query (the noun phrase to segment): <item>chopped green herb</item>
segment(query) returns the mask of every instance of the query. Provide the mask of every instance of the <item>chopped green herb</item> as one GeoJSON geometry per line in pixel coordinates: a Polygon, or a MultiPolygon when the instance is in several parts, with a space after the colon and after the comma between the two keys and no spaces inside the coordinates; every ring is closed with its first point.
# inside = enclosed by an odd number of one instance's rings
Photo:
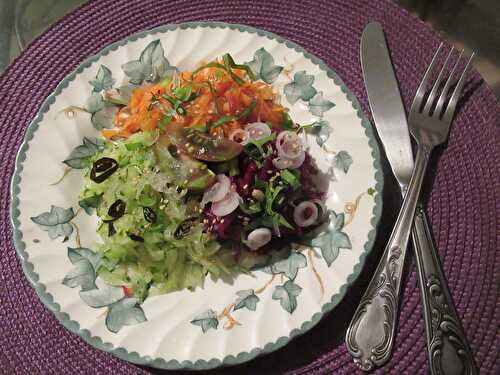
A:
{"type": "Polygon", "coordinates": [[[296,128],[296,127],[289,114],[287,111],[283,111],[282,116],[282,121],[280,125],[281,128],[285,130],[295,130],[296,128]]]}
{"type": "Polygon", "coordinates": [[[188,86],[173,88],[173,93],[177,99],[183,102],[185,102],[189,100],[191,96],[192,92],[192,86],[190,85],[186,85],[188,86]]]}
{"type": "Polygon", "coordinates": [[[211,62],[207,64],[201,66],[194,71],[193,72],[193,76],[203,69],[210,68],[216,68],[224,70],[229,73],[231,77],[238,85],[244,85],[244,80],[234,73],[232,69],[237,69],[244,70],[248,76],[251,80],[255,80],[255,76],[248,65],[240,64],[236,64],[232,58],[229,54],[224,54],[223,59],[224,65],[216,62],[211,62]]]}
{"type": "Polygon", "coordinates": [[[194,76],[195,75],[202,70],[209,68],[216,68],[224,70],[226,70],[225,66],[219,63],[215,62],[211,62],[201,66],[193,71],[192,75],[194,76]]]}
{"type": "Polygon", "coordinates": [[[229,116],[225,115],[226,116],[222,116],[211,125],[211,128],[215,128],[227,123],[237,120],[237,117],[233,116],[229,116]]]}
{"type": "Polygon", "coordinates": [[[264,145],[271,141],[275,140],[276,134],[272,133],[271,135],[258,140],[249,140],[247,144],[243,147],[246,154],[256,161],[261,161],[273,153],[272,147],[268,147],[264,148],[264,145]]]}
{"type": "Polygon", "coordinates": [[[190,126],[190,128],[202,133],[207,133],[208,131],[208,126],[205,124],[197,124],[190,126]]]}
{"type": "Polygon", "coordinates": [[[293,190],[297,190],[300,186],[300,181],[298,177],[287,169],[285,169],[281,171],[281,177],[287,184],[291,186],[293,190]]]}
{"type": "Polygon", "coordinates": [[[250,79],[253,80],[256,78],[253,72],[248,65],[242,64],[236,64],[233,59],[231,55],[227,52],[223,57],[224,64],[226,68],[231,67],[229,68],[244,70],[247,74],[250,79]]]}
{"type": "Polygon", "coordinates": [[[112,105],[123,107],[128,105],[127,101],[124,100],[124,99],[117,97],[105,96],[103,100],[106,103],[108,103],[112,105]]]}
{"type": "Polygon", "coordinates": [[[239,207],[240,207],[241,211],[248,215],[253,215],[261,212],[262,210],[262,208],[259,202],[257,202],[251,203],[247,205],[246,203],[242,202],[239,207]]]}
{"type": "Polygon", "coordinates": [[[168,75],[167,75],[164,77],[159,81],[159,85],[164,86],[164,87],[168,85],[172,80],[172,74],[168,75]]]}
{"type": "Polygon", "coordinates": [[[252,113],[256,106],[256,104],[257,104],[255,99],[252,99],[252,100],[249,106],[244,109],[238,116],[238,120],[243,119],[247,117],[252,113]]]}
{"type": "MultiPolygon", "coordinates": [[[[215,113],[219,116],[220,114],[217,103],[217,97],[215,89],[210,81],[206,81],[206,82],[208,85],[213,98],[214,98],[214,107],[215,113]]],[[[217,72],[219,72],[218,70],[217,72]]]]}
{"type": "Polygon", "coordinates": [[[167,113],[165,113],[163,117],[159,123],[158,124],[158,128],[161,130],[165,130],[167,126],[173,118],[175,114],[175,111],[171,109],[167,109],[167,113]]]}
{"type": "Polygon", "coordinates": [[[278,224],[281,226],[283,226],[290,229],[294,229],[294,227],[287,221],[283,215],[279,214],[275,214],[273,217],[273,218],[277,217],[278,219],[278,224]]]}

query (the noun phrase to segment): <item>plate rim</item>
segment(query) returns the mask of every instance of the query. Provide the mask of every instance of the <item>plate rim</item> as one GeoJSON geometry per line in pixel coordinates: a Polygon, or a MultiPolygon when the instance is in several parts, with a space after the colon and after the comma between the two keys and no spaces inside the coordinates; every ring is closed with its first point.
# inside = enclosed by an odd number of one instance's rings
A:
{"type": "Polygon", "coordinates": [[[10,219],[13,230],[13,239],[16,252],[20,258],[23,272],[32,285],[42,303],[55,315],[57,319],[66,329],[80,337],[93,347],[135,364],[148,366],[160,369],[182,369],[205,370],[244,363],[260,355],[273,352],[286,345],[294,338],[312,329],[323,317],[337,306],[362,271],[366,258],[373,248],[382,213],[384,183],[380,150],[373,127],[354,94],[349,90],[341,78],[319,58],[308,52],[298,44],[269,31],[242,24],[213,21],[197,21],[193,22],[172,23],[137,32],[107,45],[98,52],[86,58],[71,72],[62,79],[51,94],[43,102],[33,119],[28,126],[15,160],[15,167],[10,186],[11,203],[10,208],[10,219]],[[273,342],[268,342],[262,347],[256,347],[248,351],[241,352],[236,355],[228,355],[221,359],[217,358],[180,361],[176,359],[154,358],[150,356],[141,356],[136,351],[130,352],[124,348],[104,341],[101,337],[92,335],[88,329],[81,329],[78,322],[71,319],[67,313],[61,311],[60,306],[51,294],[47,292],[44,284],[39,282],[39,277],[29,259],[19,221],[19,199],[21,176],[29,147],[29,143],[33,138],[45,114],[54,103],[56,98],[76,76],[100,58],[128,43],[148,36],[178,29],[184,30],[197,28],[228,29],[255,34],[276,41],[301,54],[315,65],[339,86],[359,118],[367,136],[375,171],[375,188],[377,192],[370,222],[372,227],[356,264],[337,294],[332,295],[328,302],[322,305],[321,310],[313,314],[310,320],[303,322],[300,327],[291,330],[287,336],[281,336],[273,342]]]}

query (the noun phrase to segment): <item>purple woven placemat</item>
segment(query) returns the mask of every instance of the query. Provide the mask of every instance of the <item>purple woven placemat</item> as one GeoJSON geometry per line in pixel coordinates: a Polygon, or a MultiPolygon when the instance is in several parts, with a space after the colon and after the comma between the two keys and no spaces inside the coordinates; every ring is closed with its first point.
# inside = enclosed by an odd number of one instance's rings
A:
{"type": "MultiPolygon", "coordinates": [[[[177,1],[144,0],[140,1],[107,0],[91,2],[72,13],[42,35],[0,76],[0,306],[0,373],[11,374],[130,374],[161,371],[135,366],[92,348],[77,336],[67,332],[41,303],[24,275],[14,249],[9,218],[9,185],[16,155],[26,129],[43,101],[54,89],[58,82],[88,56],[131,33],[169,23],[199,20],[213,20],[245,24],[271,31],[298,43],[323,60],[338,73],[360,101],[365,111],[369,114],[359,63],[359,38],[364,25],[371,20],[379,20],[385,28],[406,108],[410,105],[412,96],[439,39],[428,27],[392,3],[384,0],[292,1],[181,0],[177,1]]],[[[433,186],[429,191],[428,212],[445,271],[466,332],[482,374],[499,374],[500,254],[500,172],[497,164],[500,159],[500,104],[475,72],[452,128],[448,147],[435,164],[433,186]]],[[[342,340],[348,321],[376,263],[393,217],[394,205],[389,198],[385,203],[384,216],[376,247],[356,285],[339,306],[312,330],[278,351],[239,366],[212,371],[218,373],[276,374],[289,372],[297,374],[352,373],[356,370],[342,340]]],[[[409,263],[403,294],[402,310],[393,358],[379,373],[428,373],[420,300],[413,263],[409,263]]],[[[390,198],[390,186],[384,194],[390,198]]]]}

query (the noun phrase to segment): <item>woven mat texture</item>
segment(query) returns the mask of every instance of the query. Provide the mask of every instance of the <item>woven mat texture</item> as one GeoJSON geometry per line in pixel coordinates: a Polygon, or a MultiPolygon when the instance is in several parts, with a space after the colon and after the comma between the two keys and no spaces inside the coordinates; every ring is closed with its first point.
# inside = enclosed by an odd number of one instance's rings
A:
{"type": "MultiPolygon", "coordinates": [[[[245,24],[271,31],[295,42],[322,59],[337,72],[360,101],[365,112],[369,113],[359,62],[359,39],[364,25],[371,20],[379,20],[385,29],[405,105],[409,109],[413,93],[440,39],[426,25],[391,2],[384,0],[275,0],[196,0],[163,1],[157,0],[102,0],[88,3],[61,20],[36,40],[0,77],[0,374],[138,374],[163,371],[132,365],[91,347],[77,336],[66,331],[42,304],[24,275],[13,245],[9,211],[10,200],[9,187],[17,152],[27,127],[45,98],[55,89],[56,85],[84,59],[109,44],[135,32],[166,24],[186,21],[213,20],[245,24]]],[[[427,210],[448,281],[466,332],[482,374],[500,374],[499,288],[500,258],[500,105],[479,75],[474,72],[452,128],[448,146],[432,164],[433,185],[427,189],[428,203],[427,210]]],[[[340,305],[314,328],[278,351],[239,366],[209,371],[215,374],[325,374],[358,372],[346,350],[343,339],[348,322],[380,254],[396,209],[390,198],[397,195],[397,190],[388,183],[385,193],[384,216],[376,245],[358,282],[340,305]]],[[[421,306],[413,260],[409,262],[403,292],[402,306],[394,354],[390,362],[375,373],[408,374],[428,374],[421,306]]]]}

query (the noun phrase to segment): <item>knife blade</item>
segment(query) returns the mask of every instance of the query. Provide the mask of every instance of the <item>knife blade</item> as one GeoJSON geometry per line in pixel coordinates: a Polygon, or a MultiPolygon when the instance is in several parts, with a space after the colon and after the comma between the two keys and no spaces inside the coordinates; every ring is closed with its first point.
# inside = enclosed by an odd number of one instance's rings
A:
{"type": "Polygon", "coordinates": [[[384,150],[394,175],[404,191],[410,179],[414,163],[409,132],[405,112],[401,98],[399,88],[396,80],[382,28],[379,22],[372,22],[365,27],[361,40],[361,61],[363,76],[371,110],[377,132],[382,142],[384,150]]]}

